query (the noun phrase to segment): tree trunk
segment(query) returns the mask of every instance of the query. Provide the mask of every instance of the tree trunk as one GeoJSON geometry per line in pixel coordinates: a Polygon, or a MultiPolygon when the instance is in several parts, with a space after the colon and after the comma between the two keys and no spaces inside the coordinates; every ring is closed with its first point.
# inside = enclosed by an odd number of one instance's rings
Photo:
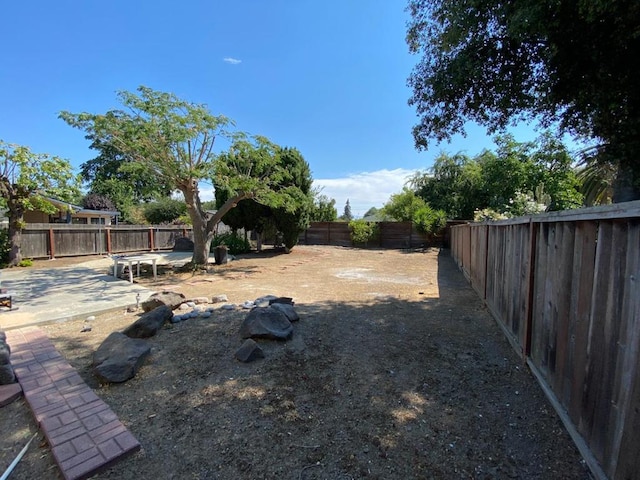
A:
{"type": "Polygon", "coordinates": [[[613,203],[618,203],[632,201],[640,199],[640,178],[638,178],[640,169],[636,168],[628,162],[619,164],[618,172],[614,184],[613,203]]]}
{"type": "Polygon", "coordinates": [[[240,192],[235,196],[226,201],[224,205],[218,209],[212,217],[208,218],[208,214],[203,211],[199,195],[197,180],[192,180],[179,187],[185,198],[188,213],[192,222],[193,232],[194,252],[191,262],[193,266],[203,266],[207,265],[210,250],[210,246],[214,236],[215,228],[222,218],[230,209],[235,207],[239,201],[254,197],[251,193],[240,192]]]}
{"type": "Polygon", "coordinates": [[[8,266],[12,267],[17,265],[21,262],[23,258],[21,250],[22,232],[22,226],[24,223],[24,210],[20,203],[8,201],[8,215],[9,219],[8,228],[8,239],[10,246],[8,262],[8,266]]]}

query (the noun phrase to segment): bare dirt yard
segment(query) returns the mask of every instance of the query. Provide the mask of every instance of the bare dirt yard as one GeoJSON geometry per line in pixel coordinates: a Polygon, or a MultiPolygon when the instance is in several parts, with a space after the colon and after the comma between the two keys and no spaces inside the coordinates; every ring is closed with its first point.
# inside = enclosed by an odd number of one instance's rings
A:
{"type": "MultiPolygon", "coordinates": [[[[543,393],[445,251],[435,249],[415,251],[362,250],[336,247],[298,246],[289,255],[271,252],[247,254],[228,264],[193,273],[161,272],[158,282],[145,275],[138,281],[151,289],[179,291],[189,298],[227,294],[230,303],[238,304],[268,294],[292,297],[301,320],[295,324],[293,338],[287,342],[259,341],[267,357],[245,365],[233,357],[242,342],[237,332],[248,310],[224,311],[217,304],[213,316],[168,325],[150,340],[153,351],[135,378],[123,384],[99,385],[91,370],[91,354],[108,334],[132,324],[138,314],[121,312],[96,317],[90,332],[81,332],[83,321],[43,326],[55,345],[142,444],[142,450],[95,477],[101,479],[461,479],[590,479],[586,467],[543,393]]],[[[37,427],[23,399],[0,410],[0,465],[5,469],[37,427]]],[[[60,478],[42,434],[38,445],[32,445],[11,478],[15,480],[60,478]]]]}

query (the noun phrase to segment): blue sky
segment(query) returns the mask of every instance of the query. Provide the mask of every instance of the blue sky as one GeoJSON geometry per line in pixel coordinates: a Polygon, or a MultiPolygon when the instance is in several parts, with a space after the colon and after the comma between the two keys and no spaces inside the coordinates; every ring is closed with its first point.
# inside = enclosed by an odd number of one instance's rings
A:
{"type": "MultiPolygon", "coordinates": [[[[410,55],[404,40],[407,17],[402,0],[335,0],[311,1],[289,0],[214,2],[202,0],[108,1],[35,0],[28,2],[6,2],[3,6],[3,24],[0,34],[0,139],[69,159],[75,167],[94,157],[81,131],[74,130],[56,117],[61,110],[101,113],[118,106],[115,94],[118,90],[133,90],[140,85],[174,93],[189,101],[207,104],[212,112],[233,118],[239,130],[266,136],[278,144],[298,148],[309,163],[317,187],[335,201],[340,215],[348,198],[357,217],[373,206],[379,207],[402,188],[408,174],[429,168],[439,151],[477,153],[493,144],[483,129],[471,126],[466,137],[419,152],[414,149],[411,129],[417,118],[407,101],[411,93],[405,82],[418,58],[410,55]]],[[[532,140],[536,135],[528,128],[517,129],[516,140],[532,140]]],[[[212,196],[207,186],[202,185],[203,197],[212,196]]]]}

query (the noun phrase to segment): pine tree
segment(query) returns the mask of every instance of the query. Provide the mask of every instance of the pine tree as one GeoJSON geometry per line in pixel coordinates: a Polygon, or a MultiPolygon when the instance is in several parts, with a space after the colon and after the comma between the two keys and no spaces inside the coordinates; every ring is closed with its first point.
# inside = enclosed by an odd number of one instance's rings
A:
{"type": "Polygon", "coordinates": [[[350,222],[353,218],[350,203],[348,198],[347,200],[344,208],[344,212],[340,219],[347,222],[350,222]]]}

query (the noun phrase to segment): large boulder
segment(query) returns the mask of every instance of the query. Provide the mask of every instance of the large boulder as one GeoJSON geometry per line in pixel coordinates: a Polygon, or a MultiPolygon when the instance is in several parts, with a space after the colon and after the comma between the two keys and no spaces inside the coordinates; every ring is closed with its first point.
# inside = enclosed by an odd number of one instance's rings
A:
{"type": "Polygon", "coordinates": [[[187,237],[178,237],[175,241],[173,251],[184,251],[188,252],[194,250],[194,242],[187,237]]]}
{"type": "Polygon", "coordinates": [[[93,370],[95,374],[101,381],[119,383],[126,381],[134,377],[138,369],[150,352],[151,348],[149,344],[143,340],[131,338],[119,332],[112,332],[103,342],[93,355],[93,370]]]}
{"type": "Polygon", "coordinates": [[[168,291],[164,291],[160,292],[157,292],[153,294],[146,300],[142,303],[143,311],[147,312],[151,311],[160,306],[165,305],[169,307],[173,310],[186,301],[186,296],[180,293],[168,291]]]}
{"type": "Polygon", "coordinates": [[[145,313],[137,320],[122,332],[127,336],[133,338],[147,338],[155,335],[160,328],[168,321],[172,318],[173,314],[172,309],[166,305],[162,305],[149,312],[145,313]]]}
{"type": "Polygon", "coordinates": [[[240,334],[241,338],[265,338],[270,339],[285,340],[291,337],[293,332],[293,327],[291,323],[283,313],[271,307],[256,307],[250,311],[240,328],[240,334]]]}

